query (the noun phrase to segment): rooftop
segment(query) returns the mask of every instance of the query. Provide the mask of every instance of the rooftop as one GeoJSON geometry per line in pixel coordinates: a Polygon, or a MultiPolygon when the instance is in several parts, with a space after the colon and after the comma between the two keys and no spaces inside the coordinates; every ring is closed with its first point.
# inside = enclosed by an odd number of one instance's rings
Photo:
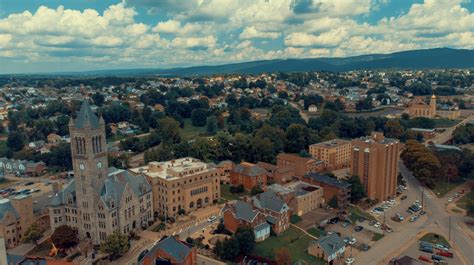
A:
{"type": "Polygon", "coordinates": [[[151,162],[146,166],[139,167],[129,170],[134,173],[147,175],[148,177],[165,179],[166,180],[174,180],[191,176],[200,173],[208,172],[215,169],[207,164],[197,159],[189,157],[182,158],[168,161],[160,162],[151,162]]]}
{"type": "Polygon", "coordinates": [[[329,185],[334,186],[341,188],[349,188],[350,186],[350,184],[348,182],[344,181],[329,177],[329,176],[317,174],[318,173],[309,173],[304,176],[306,178],[311,178],[319,182],[321,182],[329,185]]]}
{"type": "Polygon", "coordinates": [[[331,140],[314,144],[310,146],[319,146],[323,147],[330,148],[336,147],[348,144],[352,143],[351,142],[346,140],[338,139],[335,139],[331,140]]]}
{"type": "Polygon", "coordinates": [[[320,189],[320,187],[313,185],[300,181],[296,181],[283,185],[277,184],[273,184],[267,187],[269,191],[271,191],[284,195],[291,193],[295,193],[296,197],[301,196],[314,191],[320,189]]]}

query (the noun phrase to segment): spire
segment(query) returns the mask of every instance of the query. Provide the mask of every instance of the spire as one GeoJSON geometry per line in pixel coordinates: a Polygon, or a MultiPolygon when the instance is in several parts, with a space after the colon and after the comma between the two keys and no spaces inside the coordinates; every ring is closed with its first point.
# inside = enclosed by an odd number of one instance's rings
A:
{"type": "Polygon", "coordinates": [[[83,100],[82,105],[79,112],[76,120],[75,127],[79,129],[88,126],[93,129],[99,128],[99,121],[97,117],[93,112],[88,101],[87,100],[83,100]]]}

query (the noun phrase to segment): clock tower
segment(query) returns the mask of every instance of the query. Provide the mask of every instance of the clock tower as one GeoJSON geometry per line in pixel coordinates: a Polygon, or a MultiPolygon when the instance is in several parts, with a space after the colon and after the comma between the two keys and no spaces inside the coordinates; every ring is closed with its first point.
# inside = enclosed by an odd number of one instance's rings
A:
{"type": "Polygon", "coordinates": [[[108,174],[107,146],[105,132],[105,123],[102,117],[98,118],[93,112],[87,100],[84,100],[81,107],[76,120],[71,119],[69,123],[69,127],[71,143],[71,150],[74,175],[77,205],[78,209],[79,233],[80,238],[91,238],[94,242],[98,242],[98,233],[96,229],[97,208],[102,204],[99,193],[103,186],[108,174]]]}

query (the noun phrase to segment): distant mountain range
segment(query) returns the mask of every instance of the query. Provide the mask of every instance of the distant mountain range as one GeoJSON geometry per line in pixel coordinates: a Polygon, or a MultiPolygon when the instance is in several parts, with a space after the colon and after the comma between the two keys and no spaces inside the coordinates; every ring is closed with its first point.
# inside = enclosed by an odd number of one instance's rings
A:
{"type": "Polygon", "coordinates": [[[285,59],[265,60],[209,66],[198,66],[178,68],[162,69],[129,69],[107,70],[91,71],[70,73],[58,73],[61,75],[82,75],[105,76],[113,75],[118,76],[130,76],[151,75],[174,76],[206,75],[217,74],[237,73],[248,74],[256,74],[264,72],[294,72],[317,71],[336,71],[340,72],[344,71],[368,69],[413,69],[436,68],[474,68],[474,50],[443,48],[430,49],[406,51],[387,54],[375,54],[356,56],[341,58],[319,58],[297,59],[285,59]]]}

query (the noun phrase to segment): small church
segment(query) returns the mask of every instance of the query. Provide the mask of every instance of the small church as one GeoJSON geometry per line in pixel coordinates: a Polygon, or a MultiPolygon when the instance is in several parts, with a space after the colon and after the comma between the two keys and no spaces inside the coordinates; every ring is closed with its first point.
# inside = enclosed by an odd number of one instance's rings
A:
{"type": "Polygon", "coordinates": [[[436,96],[433,94],[431,97],[429,105],[428,105],[424,102],[422,98],[417,98],[410,102],[406,111],[410,116],[411,117],[419,117],[434,118],[436,115],[436,96]]]}
{"type": "Polygon", "coordinates": [[[69,125],[71,144],[71,153],[73,165],[74,179],[67,184],[52,197],[49,206],[50,220],[52,231],[62,225],[67,225],[77,230],[80,240],[87,240],[96,246],[107,239],[115,230],[127,235],[134,231],[138,231],[153,221],[152,188],[143,175],[135,176],[125,170],[108,167],[108,160],[105,127],[105,122],[102,117],[98,118],[94,113],[88,101],[84,99],[76,120],[71,118],[69,125]]]}

